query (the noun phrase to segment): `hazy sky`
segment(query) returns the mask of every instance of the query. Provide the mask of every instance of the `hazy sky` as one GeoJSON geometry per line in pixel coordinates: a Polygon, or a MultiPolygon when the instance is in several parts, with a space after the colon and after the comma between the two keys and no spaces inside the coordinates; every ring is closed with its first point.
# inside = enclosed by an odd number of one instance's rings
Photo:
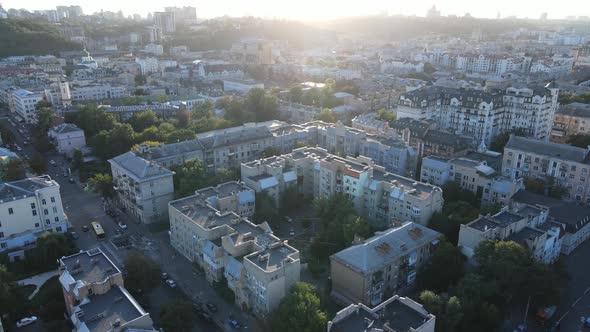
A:
{"type": "Polygon", "coordinates": [[[586,0],[486,0],[446,0],[442,1],[426,0],[294,0],[287,1],[279,0],[229,0],[189,1],[166,1],[144,0],[140,1],[118,0],[82,0],[76,1],[42,0],[0,0],[4,8],[51,9],[58,5],[69,5],[76,4],[82,6],[85,13],[93,13],[102,9],[113,11],[122,10],[126,16],[133,13],[140,13],[143,17],[149,12],[163,10],[163,6],[193,6],[197,8],[197,16],[205,18],[225,15],[236,16],[252,15],[262,17],[275,17],[313,20],[346,16],[371,15],[386,11],[390,14],[399,14],[424,16],[426,12],[434,3],[443,15],[464,15],[467,11],[473,16],[480,17],[495,18],[498,13],[503,17],[514,15],[520,17],[538,18],[542,12],[547,12],[550,18],[563,18],[569,15],[590,15],[590,6],[586,0]]]}

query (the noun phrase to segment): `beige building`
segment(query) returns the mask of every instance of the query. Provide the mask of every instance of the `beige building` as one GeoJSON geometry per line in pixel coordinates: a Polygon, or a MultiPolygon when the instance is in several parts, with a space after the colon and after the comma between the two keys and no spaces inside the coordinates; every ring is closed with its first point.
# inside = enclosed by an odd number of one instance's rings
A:
{"type": "Polygon", "coordinates": [[[327,332],[355,332],[384,331],[435,332],[436,317],[425,310],[423,306],[409,298],[395,295],[375,307],[371,308],[361,303],[357,304],[352,304],[336,313],[335,317],[327,324],[327,332]]]}
{"type": "Polygon", "coordinates": [[[428,261],[433,250],[439,242],[442,234],[418,224],[408,222],[399,227],[376,233],[376,235],[330,256],[330,274],[332,282],[332,298],[340,304],[361,303],[368,305],[377,305],[393,293],[407,289],[413,285],[420,267],[428,261]]]}
{"type": "Polygon", "coordinates": [[[174,197],[173,176],[173,172],[153,162],[148,161],[136,155],[132,152],[127,152],[110,160],[113,183],[114,188],[117,193],[117,203],[124,208],[137,218],[140,223],[146,223],[146,224],[163,221],[167,219],[167,205],[174,197]]]}
{"type": "Polygon", "coordinates": [[[171,245],[189,260],[198,264],[204,269],[207,279],[212,282],[218,281],[225,277],[229,287],[234,292],[236,304],[244,310],[251,310],[262,318],[275,309],[293,284],[300,279],[300,268],[299,251],[274,235],[266,222],[256,225],[231,210],[237,206],[239,211],[246,215],[254,212],[238,206],[244,204],[219,204],[219,198],[228,197],[223,195],[224,190],[234,187],[238,201],[241,195],[248,196],[244,203],[253,203],[254,194],[236,183],[218,185],[217,189],[209,188],[197,191],[195,195],[169,202],[170,234],[171,245]],[[225,210],[220,212],[219,207],[225,210]]]}
{"type": "Polygon", "coordinates": [[[553,127],[551,133],[551,141],[558,143],[566,143],[571,136],[576,135],[590,135],[590,104],[587,104],[575,102],[567,105],[561,105],[558,111],[554,114],[553,127]]]}
{"type": "Polygon", "coordinates": [[[299,148],[288,154],[259,160],[242,164],[241,171],[242,181],[257,192],[266,192],[279,203],[280,193],[289,187],[294,187],[300,195],[311,198],[316,197],[326,198],[341,192],[351,199],[356,209],[370,221],[377,225],[387,227],[407,221],[412,221],[425,226],[434,212],[441,211],[443,202],[442,190],[438,187],[386,172],[383,167],[377,166],[367,157],[344,158],[333,155],[320,148],[299,148]]]}
{"type": "Polygon", "coordinates": [[[554,178],[557,183],[568,190],[564,199],[585,204],[590,203],[590,179],[590,165],[589,150],[568,145],[549,142],[515,136],[511,136],[504,149],[503,157],[502,170],[503,175],[515,180],[521,177],[530,177],[544,179],[549,177],[554,178]]]}
{"type": "Polygon", "coordinates": [[[136,329],[144,331],[153,331],[153,323],[150,316],[137,302],[124,287],[123,277],[121,272],[113,262],[98,248],[94,248],[59,259],[59,279],[65,300],[67,313],[74,327],[73,332],[101,332],[106,331],[121,332],[136,329]]]}

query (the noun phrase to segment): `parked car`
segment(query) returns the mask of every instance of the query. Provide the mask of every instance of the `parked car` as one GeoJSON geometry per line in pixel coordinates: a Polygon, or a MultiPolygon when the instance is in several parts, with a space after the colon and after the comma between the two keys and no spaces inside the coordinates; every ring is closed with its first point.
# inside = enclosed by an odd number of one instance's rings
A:
{"type": "Polygon", "coordinates": [[[217,306],[213,303],[210,302],[206,304],[207,307],[210,312],[214,313],[218,311],[218,310],[217,306]]]}
{"type": "Polygon", "coordinates": [[[203,311],[200,311],[196,314],[198,314],[199,318],[203,320],[208,322],[212,321],[212,317],[207,312],[203,311]]]}
{"type": "Polygon", "coordinates": [[[71,183],[75,183],[75,182],[74,178],[69,178],[68,182],[71,183]]]}
{"type": "Polygon", "coordinates": [[[50,165],[55,166],[56,164],[57,163],[53,160],[50,160],[49,164],[50,162],[50,165]]]}
{"type": "Polygon", "coordinates": [[[20,151],[18,152],[22,151],[22,148],[20,146],[18,146],[16,147],[17,151],[20,151]]]}
{"type": "Polygon", "coordinates": [[[171,288],[175,288],[176,286],[176,285],[175,281],[171,279],[168,279],[165,281],[167,285],[171,288]]]}
{"type": "Polygon", "coordinates": [[[295,237],[295,232],[293,228],[292,227],[289,231],[289,236],[293,237],[294,235],[295,237]]]}
{"type": "Polygon", "coordinates": [[[20,320],[16,323],[17,327],[23,327],[32,324],[38,320],[39,319],[35,316],[30,316],[32,317],[27,317],[20,320]]]}
{"type": "Polygon", "coordinates": [[[83,226],[82,227],[82,231],[84,232],[88,232],[89,231],[89,227],[85,225],[83,226]]]}
{"type": "Polygon", "coordinates": [[[291,217],[287,216],[285,218],[288,223],[292,223],[293,221],[293,219],[291,217]]]}
{"type": "Polygon", "coordinates": [[[121,229],[126,230],[128,228],[126,224],[125,223],[121,221],[122,222],[118,222],[118,225],[121,229]]]}
{"type": "Polygon", "coordinates": [[[164,271],[161,275],[162,280],[164,280],[164,281],[168,279],[168,274],[165,272],[164,271]]]}
{"type": "Polygon", "coordinates": [[[73,232],[70,232],[71,237],[74,239],[78,239],[79,237],[78,233],[74,232],[76,231],[71,231],[73,232]]]}
{"type": "Polygon", "coordinates": [[[516,327],[513,331],[514,332],[524,332],[528,331],[528,325],[526,323],[522,323],[517,326],[516,327]]]}
{"type": "Polygon", "coordinates": [[[66,178],[68,177],[68,173],[67,172],[63,172],[63,177],[66,178]]]}
{"type": "Polygon", "coordinates": [[[230,325],[235,329],[239,329],[242,328],[242,325],[236,320],[230,317],[229,320],[230,325]]]}

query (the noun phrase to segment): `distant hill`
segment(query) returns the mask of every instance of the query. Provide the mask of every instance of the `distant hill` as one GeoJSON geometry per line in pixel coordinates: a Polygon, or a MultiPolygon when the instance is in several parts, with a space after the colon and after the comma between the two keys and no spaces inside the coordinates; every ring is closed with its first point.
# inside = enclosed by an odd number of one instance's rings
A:
{"type": "Polygon", "coordinates": [[[37,55],[56,54],[60,51],[77,50],[82,49],[81,45],[68,41],[61,37],[56,27],[45,23],[35,22],[30,20],[0,19],[0,57],[4,57],[18,55],[37,55]]]}

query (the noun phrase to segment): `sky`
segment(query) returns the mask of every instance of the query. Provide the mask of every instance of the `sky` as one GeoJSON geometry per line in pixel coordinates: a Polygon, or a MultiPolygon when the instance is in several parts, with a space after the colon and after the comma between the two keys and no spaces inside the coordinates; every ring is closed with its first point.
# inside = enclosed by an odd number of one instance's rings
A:
{"type": "Polygon", "coordinates": [[[525,18],[539,18],[542,12],[547,12],[549,19],[560,19],[570,15],[583,15],[590,16],[590,7],[585,0],[495,0],[491,1],[475,0],[445,0],[441,1],[427,0],[297,0],[286,1],[282,0],[230,0],[198,1],[182,0],[178,1],[134,0],[85,0],[71,1],[49,0],[0,0],[4,8],[47,9],[53,9],[58,5],[80,5],[86,14],[104,10],[115,11],[122,10],[125,15],[138,13],[144,16],[149,12],[160,11],[166,6],[192,6],[197,8],[197,17],[208,18],[226,15],[233,16],[253,16],[271,18],[285,18],[301,20],[314,20],[329,19],[341,17],[373,15],[386,12],[390,15],[398,14],[424,16],[427,10],[435,3],[442,15],[456,15],[461,16],[469,12],[473,17],[494,18],[500,13],[501,17],[514,16],[525,18]]]}

